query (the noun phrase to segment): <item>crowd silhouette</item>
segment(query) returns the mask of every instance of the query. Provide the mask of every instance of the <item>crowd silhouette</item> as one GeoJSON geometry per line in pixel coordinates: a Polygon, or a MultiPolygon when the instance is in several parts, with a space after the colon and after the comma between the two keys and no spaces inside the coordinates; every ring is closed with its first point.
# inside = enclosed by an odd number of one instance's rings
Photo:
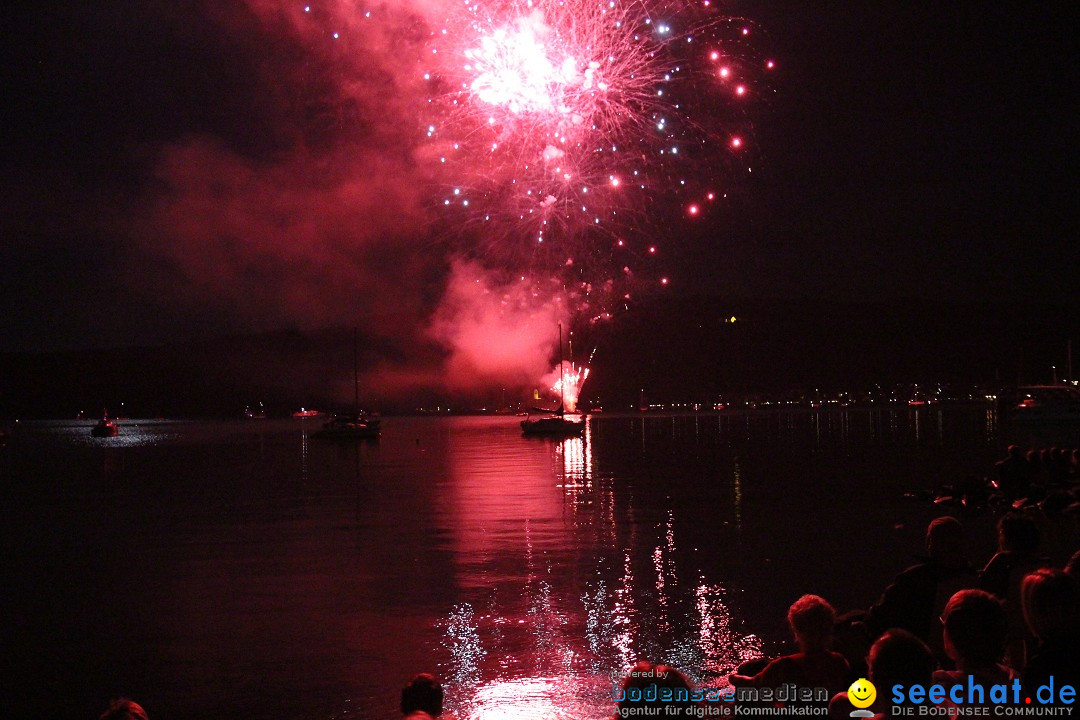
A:
{"type": "MultiPolygon", "coordinates": [[[[996,553],[979,569],[965,553],[965,528],[959,519],[947,514],[930,521],[925,535],[926,555],[899,572],[871,607],[837,616],[831,605],[821,597],[805,594],[791,605],[787,618],[799,652],[746,663],[727,678],[733,687],[777,688],[789,683],[802,687],[821,687],[829,690],[831,718],[851,718],[852,706],[845,689],[858,678],[867,677],[880,689],[868,710],[859,714],[882,719],[897,713],[893,706],[915,703],[908,695],[898,701],[890,687],[977,686],[985,690],[963,699],[966,704],[989,705],[985,688],[1020,685],[1024,700],[1037,697],[1042,705],[1072,704],[1045,690],[1052,680],[1056,687],[1080,685],[1080,451],[1057,448],[1026,451],[1010,445],[1006,457],[995,465],[993,478],[969,478],[935,499],[938,505],[998,513],[996,553]]],[[[613,717],[626,717],[633,706],[621,700],[613,717]]],[[[701,715],[675,708],[664,715],[697,717],[701,715]]],[[[623,683],[624,689],[633,685],[633,670],[623,683]]],[[[957,706],[950,697],[943,704],[957,706]]]]}

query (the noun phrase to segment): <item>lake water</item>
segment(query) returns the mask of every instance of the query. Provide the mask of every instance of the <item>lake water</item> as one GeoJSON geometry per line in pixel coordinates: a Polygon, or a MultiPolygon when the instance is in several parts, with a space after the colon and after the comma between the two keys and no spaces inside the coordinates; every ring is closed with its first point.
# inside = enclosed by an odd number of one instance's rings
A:
{"type": "MultiPolygon", "coordinates": [[[[939,512],[932,504],[902,499],[905,492],[988,472],[1000,450],[994,417],[985,407],[679,416],[593,416],[583,439],[524,439],[513,417],[386,418],[381,441],[347,445],[308,438],[318,422],[287,420],[223,423],[124,422],[116,439],[92,439],[86,422],[21,425],[0,453],[4,587],[4,704],[11,716],[95,718],[110,698],[126,693],[145,705],[153,720],[215,718],[396,718],[400,687],[414,672],[434,671],[446,684],[448,708],[459,718],[589,720],[611,714],[611,680],[638,658],[666,661],[713,687],[743,659],[786,650],[785,608],[803,592],[822,594],[841,610],[867,606],[920,546],[926,523],[939,512]]],[[[972,558],[984,562],[992,550],[991,517],[970,518],[972,558]]]]}

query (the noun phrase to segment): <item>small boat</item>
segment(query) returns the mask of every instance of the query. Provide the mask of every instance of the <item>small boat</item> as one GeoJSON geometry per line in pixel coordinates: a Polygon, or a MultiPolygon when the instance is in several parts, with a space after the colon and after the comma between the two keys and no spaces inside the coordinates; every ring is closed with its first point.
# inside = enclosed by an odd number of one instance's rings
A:
{"type": "Polygon", "coordinates": [[[250,406],[245,407],[244,416],[246,419],[259,420],[267,419],[267,414],[263,403],[259,403],[257,408],[253,408],[250,406]]]}
{"type": "Polygon", "coordinates": [[[118,427],[116,422],[106,416],[101,418],[95,426],[91,430],[91,437],[113,437],[118,435],[118,427]]]}
{"type": "Polygon", "coordinates": [[[520,423],[523,434],[527,436],[572,437],[580,436],[584,432],[585,424],[583,420],[572,420],[557,412],[551,415],[534,419],[527,418],[520,423]]]}
{"type": "MultiPolygon", "coordinates": [[[[520,424],[524,436],[569,437],[580,436],[584,430],[585,424],[582,419],[575,420],[567,419],[565,415],[565,397],[562,383],[560,383],[560,406],[548,416],[532,419],[527,416],[520,424]]],[[[559,323],[559,345],[560,355],[559,362],[560,374],[563,368],[562,347],[562,324],[559,323]]]]}
{"type": "Polygon", "coordinates": [[[999,399],[999,409],[1007,421],[1018,423],[1080,423],[1080,388],[1072,385],[1061,384],[1057,385],[1022,386],[1003,392],[999,399]]]}
{"type": "Polygon", "coordinates": [[[317,417],[324,414],[318,410],[302,408],[297,411],[292,413],[292,418],[302,418],[317,417]]]}
{"type": "Polygon", "coordinates": [[[333,417],[323,424],[322,428],[310,434],[314,438],[340,440],[378,439],[381,431],[379,418],[359,412],[358,354],[358,332],[354,327],[354,406],[352,414],[333,417]]]}
{"type": "Polygon", "coordinates": [[[1005,389],[997,397],[997,416],[1008,442],[1026,447],[1075,446],[1080,435],[1080,388],[1069,384],[1021,386],[1005,389]]]}
{"type": "Polygon", "coordinates": [[[312,433],[312,437],[326,439],[377,439],[380,434],[380,418],[364,415],[337,416],[324,423],[322,428],[312,433]]]}

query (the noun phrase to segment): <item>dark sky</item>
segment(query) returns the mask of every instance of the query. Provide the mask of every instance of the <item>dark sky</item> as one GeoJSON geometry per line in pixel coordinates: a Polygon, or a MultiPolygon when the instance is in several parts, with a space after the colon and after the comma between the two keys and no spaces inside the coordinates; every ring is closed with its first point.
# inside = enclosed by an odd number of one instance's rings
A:
{"type": "MultiPolygon", "coordinates": [[[[0,240],[0,350],[32,350],[147,342],[333,323],[362,312],[368,333],[409,333],[425,327],[445,288],[448,260],[433,249],[422,195],[426,172],[407,151],[417,124],[407,101],[417,96],[395,62],[413,55],[424,39],[423,12],[438,0],[416,0],[417,13],[376,31],[354,27],[347,47],[296,30],[294,3],[264,1],[143,2],[19,4],[4,22],[0,240]]],[[[880,301],[912,296],[953,303],[971,300],[1074,302],[1080,264],[1077,94],[1080,26],[1073,3],[777,2],[730,3],[726,11],[751,19],[759,49],[779,62],[770,86],[751,108],[753,173],[731,180],[728,203],[703,223],[673,227],[678,250],[668,258],[673,293],[707,293],[763,301],[797,298],[880,301]]]]}
{"type": "Polygon", "coordinates": [[[909,295],[948,300],[1075,299],[1079,255],[1076,246],[1078,186],[1076,98],[1078,69],[1076,10],[1065,2],[1026,7],[1002,3],[782,3],[740,4],[767,28],[785,65],[776,85],[775,101],[757,122],[762,171],[742,198],[746,212],[734,213],[731,237],[717,263],[728,282],[762,298],[786,292],[824,297],[881,299],[909,295]]]}

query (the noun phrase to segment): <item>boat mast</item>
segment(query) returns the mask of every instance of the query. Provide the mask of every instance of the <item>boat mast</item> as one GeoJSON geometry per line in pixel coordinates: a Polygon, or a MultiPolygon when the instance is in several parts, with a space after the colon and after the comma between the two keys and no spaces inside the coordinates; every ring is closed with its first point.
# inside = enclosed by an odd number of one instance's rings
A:
{"type": "Polygon", "coordinates": [[[568,359],[570,364],[569,368],[572,373],[575,369],[573,350],[573,335],[572,331],[569,331],[567,340],[568,352],[569,358],[568,359]]]}
{"type": "Polygon", "coordinates": [[[359,418],[358,385],[358,328],[354,326],[354,381],[354,415],[359,418]]]}
{"type": "Polygon", "coordinates": [[[1073,372],[1072,353],[1072,343],[1071,339],[1067,339],[1067,373],[1068,381],[1071,382],[1074,380],[1073,372]]]}
{"type": "Polygon", "coordinates": [[[559,321],[559,361],[559,370],[560,378],[559,382],[560,390],[560,399],[559,416],[565,415],[565,374],[563,364],[563,346],[562,323],[559,321]]]}

